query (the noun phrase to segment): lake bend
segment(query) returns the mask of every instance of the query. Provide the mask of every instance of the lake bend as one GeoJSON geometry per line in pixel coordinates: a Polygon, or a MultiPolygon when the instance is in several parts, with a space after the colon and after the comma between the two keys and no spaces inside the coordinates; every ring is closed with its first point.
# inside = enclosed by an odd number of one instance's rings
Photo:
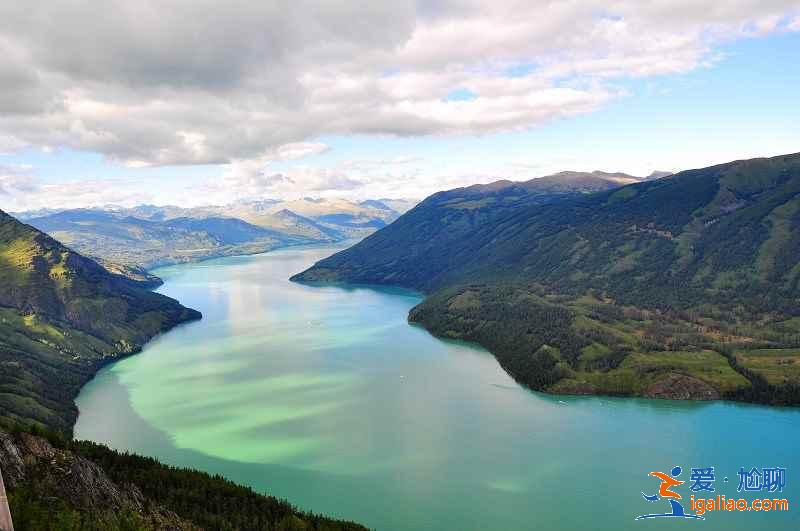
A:
{"type": "Polygon", "coordinates": [[[522,389],[500,367],[491,354],[475,346],[436,339],[421,328],[407,324],[407,312],[423,297],[402,289],[301,285],[287,279],[340,247],[305,247],[169,267],[154,271],[166,281],[159,291],[203,312],[203,320],[176,328],[152,341],[141,352],[106,367],[81,391],[75,437],[154,457],[168,464],[197,468],[285,499],[302,509],[357,521],[377,530],[623,530],[627,529],[800,530],[800,410],[723,402],[687,402],[613,398],[551,396],[522,389]],[[634,521],[635,516],[669,510],[666,501],[648,502],[641,495],[658,492],[659,481],[647,474],[652,471],[669,472],[675,465],[683,467],[682,504],[689,513],[690,468],[715,467],[715,492],[693,493],[698,497],[788,498],[787,512],[706,512],[704,521],[664,518],[659,521],[634,521]],[[740,469],[784,467],[786,484],[782,493],[737,492],[740,469]]]}

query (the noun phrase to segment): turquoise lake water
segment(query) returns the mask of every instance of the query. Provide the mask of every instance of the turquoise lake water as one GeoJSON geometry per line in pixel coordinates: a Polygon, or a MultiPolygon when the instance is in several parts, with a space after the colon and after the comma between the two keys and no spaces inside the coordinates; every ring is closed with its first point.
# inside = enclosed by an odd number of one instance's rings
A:
{"type": "MultiPolygon", "coordinates": [[[[204,313],[204,320],[182,326],[150,342],[142,353],[106,367],[81,392],[76,437],[155,457],[172,464],[202,469],[287,499],[301,508],[357,521],[378,530],[624,530],[628,529],[797,530],[800,524],[800,411],[721,402],[699,403],[594,397],[553,397],[520,388],[487,352],[467,345],[437,340],[420,328],[406,324],[407,311],[422,299],[419,295],[403,290],[298,285],[286,280],[336,249],[315,246],[164,268],[157,272],[167,283],[159,290],[204,313]],[[691,467],[716,467],[715,495],[737,496],[739,468],[786,467],[784,498],[789,499],[789,512],[707,513],[704,521],[670,519],[634,521],[635,516],[670,509],[666,501],[646,502],[641,495],[657,493],[659,481],[646,475],[651,471],[669,472],[676,464],[685,468],[680,479],[688,480],[691,467]]],[[[674,490],[683,495],[687,512],[690,481],[674,490]]]]}

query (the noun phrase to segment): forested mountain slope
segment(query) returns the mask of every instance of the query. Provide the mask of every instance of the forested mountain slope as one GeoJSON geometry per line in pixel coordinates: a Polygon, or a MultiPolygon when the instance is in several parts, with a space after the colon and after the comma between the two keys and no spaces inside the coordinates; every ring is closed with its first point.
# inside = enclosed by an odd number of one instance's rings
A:
{"type": "Polygon", "coordinates": [[[434,294],[410,315],[439,334],[476,340],[490,347],[515,377],[538,389],[629,394],[664,394],[664,381],[679,376],[692,377],[712,388],[693,382],[686,386],[708,396],[754,394],[753,387],[780,386],[784,402],[800,380],[796,368],[800,353],[800,313],[800,153],[772,158],[732,162],[591,194],[541,198],[512,183],[491,187],[474,187],[435,194],[389,226],[356,245],[322,261],[294,279],[399,284],[434,294]],[[730,358],[720,374],[697,378],[701,367],[720,361],[712,352],[723,353],[730,358]],[[678,354],[682,349],[707,353],[709,363],[678,354]],[[529,304],[532,314],[500,317],[529,304]],[[548,331],[541,330],[543,319],[550,322],[548,331]],[[671,351],[677,354],[636,358],[671,351]]]}
{"type": "Polygon", "coordinates": [[[487,245],[487,241],[476,238],[482,229],[495,227],[503,219],[520,212],[528,207],[537,208],[569,198],[579,198],[593,192],[615,189],[623,184],[643,180],[626,174],[562,172],[561,173],[524,182],[501,181],[440,192],[431,196],[402,216],[398,220],[352,247],[316,264],[314,268],[297,276],[298,280],[318,280],[325,279],[398,284],[425,290],[434,288],[443,283],[443,276],[457,273],[464,265],[463,257],[452,254],[463,252],[470,254],[487,245]]]}
{"type": "Polygon", "coordinates": [[[109,272],[92,260],[79,255],[50,237],[0,211],[0,367],[0,417],[32,422],[67,433],[71,432],[77,413],[73,400],[81,386],[108,360],[137,351],[150,338],[183,322],[200,318],[199,312],[184,307],[174,300],[146,289],[138,282],[109,272]]]}
{"type": "Polygon", "coordinates": [[[48,438],[0,424],[0,462],[9,496],[9,502],[16,531],[123,531],[138,530],[181,531],[218,530],[222,531],[283,530],[289,531],[364,530],[362,526],[300,511],[285,501],[257,493],[219,477],[200,472],[166,466],[151,458],[119,453],[97,444],[85,441],[68,441],[55,437],[48,438]]]}

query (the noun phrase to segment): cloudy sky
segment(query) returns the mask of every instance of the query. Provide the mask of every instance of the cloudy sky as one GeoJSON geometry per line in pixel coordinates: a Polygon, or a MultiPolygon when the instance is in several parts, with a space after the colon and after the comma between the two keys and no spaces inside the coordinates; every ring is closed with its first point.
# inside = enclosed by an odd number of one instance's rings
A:
{"type": "Polygon", "coordinates": [[[29,1],[0,0],[0,209],[146,203],[194,205],[253,198],[310,196],[379,197],[421,197],[440,189],[503,178],[527,179],[565,169],[626,171],[637,174],[696,167],[735,159],[800,151],[800,0],[593,0],[391,1],[305,0],[29,1]]]}

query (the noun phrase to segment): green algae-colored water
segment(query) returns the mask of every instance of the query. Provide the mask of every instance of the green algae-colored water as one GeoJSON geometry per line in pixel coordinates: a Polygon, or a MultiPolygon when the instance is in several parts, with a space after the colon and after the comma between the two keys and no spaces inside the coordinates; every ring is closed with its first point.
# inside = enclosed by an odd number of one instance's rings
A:
{"type": "MultiPolygon", "coordinates": [[[[298,507],[358,521],[378,530],[551,530],[698,529],[709,530],[800,530],[800,411],[729,403],[692,403],[628,399],[551,397],[519,388],[486,351],[466,345],[438,340],[406,322],[408,310],[422,298],[403,290],[298,285],[286,279],[336,249],[318,247],[283,250],[257,256],[229,258],[158,270],[166,282],[161,291],[204,313],[204,320],[177,328],[150,343],[142,353],[104,368],[81,392],[76,436],[158,458],[172,464],[202,469],[287,499],[298,507]],[[646,473],[669,470],[676,464],[685,468],[681,479],[688,480],[690,467],[716,467],[716,493],[735,498],[739,467],[786,467],[785,497],[790,501],[789,512],[707,513],[704,521],[670,519],[634,521],[635,516],[670,509],[664,501],[648,503],[640,493],[655,494],[659,482],[646,473]]],[[[688,510],[689,483],[677,488],[688,510]]]]}

